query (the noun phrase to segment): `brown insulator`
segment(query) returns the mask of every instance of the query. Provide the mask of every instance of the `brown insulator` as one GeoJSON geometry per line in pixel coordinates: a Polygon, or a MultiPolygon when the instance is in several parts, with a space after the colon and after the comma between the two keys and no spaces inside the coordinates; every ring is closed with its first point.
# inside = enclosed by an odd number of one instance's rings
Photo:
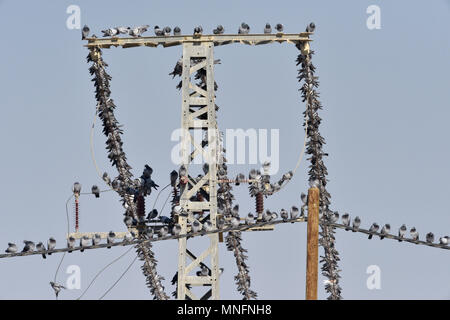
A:
{"type": "Polygon", "coordinates": [[[79,200],[78,196],[75,196],[75,231],[78,232],[79,228],[79,200]]]}
{"type": "Polygon", "coordinates": [[[258,192],[255,197],[256,201],[256,212],[258,213],[258,217],[262,215],[264,208],[264,198],[262,193],[260,192],[258,192]]]}
{"type": "Polygon", "coordinates": [[[136,206],[137,211],[137,215],[140,216],[145,216],[145,200],[143,196],[144,195],[138,195],[137,198],[137,208],[136,206]]]}
{"type": "Polygon", "coordinates": [[[178,191],[176,187],[173,187],[173,193],[172,204],[175,205],[179,205],[179,202],[178,191]]]}

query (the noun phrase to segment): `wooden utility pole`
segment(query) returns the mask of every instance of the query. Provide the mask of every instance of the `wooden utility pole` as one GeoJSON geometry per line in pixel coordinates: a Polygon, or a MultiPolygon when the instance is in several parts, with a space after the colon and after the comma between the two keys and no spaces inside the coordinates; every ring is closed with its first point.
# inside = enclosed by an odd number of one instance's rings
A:
{"type": "Polygon", "coordinates": [[[307,255],[306,278],[306,300],[317,300],[318,274],[318,240],[319,218],[319,189],[316,187],[311,187],[308,192],[308,210],[307,233],[307,255]]]}

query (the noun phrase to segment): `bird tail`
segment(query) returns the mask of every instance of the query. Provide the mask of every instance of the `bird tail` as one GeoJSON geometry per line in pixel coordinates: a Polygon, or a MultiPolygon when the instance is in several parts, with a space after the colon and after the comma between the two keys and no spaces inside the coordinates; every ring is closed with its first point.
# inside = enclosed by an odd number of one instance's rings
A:
{"type": "Polygon", "coordinates": [[[46,255],[44,254],[42,254],[42,256],[45,260],[46,259],[46,255]]]}

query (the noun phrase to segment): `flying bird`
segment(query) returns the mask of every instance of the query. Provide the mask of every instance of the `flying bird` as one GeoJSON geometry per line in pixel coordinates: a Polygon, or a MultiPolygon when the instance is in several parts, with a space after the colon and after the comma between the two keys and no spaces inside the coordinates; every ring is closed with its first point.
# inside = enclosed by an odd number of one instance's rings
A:
{"type": "Polygon", "coordinates": [[[280,33],[283,32],[284,27],[283,26],[281,23],[277,23],[279,24],[276,24],[275,29],[278,30],[276,31],[280,33]]]}
{"type": "Polygon", "coordinates": [[[430,232],[426,234],[426,242],[431,243],[435,242],[434,241],[434,234],[431,232],[430,232]]]}
{"type": "Polygon", "coordinates": [[[23,241],[25,245],[22,251],[23,252],[33,252],[35,250],[35,246],[34,242],[25,240],[23,241]]]}
{"type": "Polygon", "coordinates": [[[46,259],[46,256],[44,252],[45,251],[45,247],[43,243],[42,242],[38,242],[40,243],[37,243],[36,247],[36,251],[41,252],[43,252],[42,255],[43,258],[46,259]]]}
{"type": "Polygon", "coordinates": [[[179,36],[181,35],[181,31],[180,27],[176,26],[175,28],[174,26],[173,32],[174,36],[179,36]]]}
{"type": "Polygon", "coordinates": [[[353,232],[356,232],[359,228],[361,224],[361,219],[357,216],[356,216],[353,221],[353,222],[352,226],[353,232]]]}
{"type": "Polygon", "coordinates": [[[17,244],[12,243],[8,243],[8,248],[4,251],[7,253],[16,253],[18,249],[16,245],[17,244]]]}
{"type": "Polygon", "coordinates": [[[89,36],[90,30],[88,26],[86,25],[84,25],[82,29],[82,40],[84,40],[89,36]]]}
{"type": "Polygon", "coordinates": [[[390,233],[390,228],[391,230],[390,224],[385,224],[381,230],[381,232],[382,236],[380,236],[380,240],[381,240],[385,237],[384,236],[390,233]]]}
{"type": "MultiPolygon", "coordinates": [[[[56,245],[56,240],[52,237],[51,236],[47,242],[47,250],[51,250],[55,249],[56,245]]],[[[48,255],[50,255],[53,253],[48,253],[48,255]]]]}
{"type": "Polygon", "coordinates": [[[346,226],[345,230],[347,231],[350,229],[348,228],[350,225],[350,215],[348,213],[344,213],[341,218],[342,220],[342,224],[346,226]]]}
{"type": "MultiPolygon", "coordinates": [[[[113,231],[110,231],[107,236],[107,242],[108,244],[112,244],[114,243],[114,239],[116,235],[115,234],[113,231]]],[[[110,246],[107,247],[108,249],[112,247],[110,246]]]]}
{"type": "MultiPolygon", "coordinates": [[[[405,224],[403,224],[399,229],[398,233],[398,237],[403,238],[404,238],[405,235],[407,231],[407,228],[405,224]]],[[[402,242],[402,240],[398,239],[399,242],[402,242]]]]}
{"type": "Polygon", "coordinates": [[[213,31],[213,34],[220,35],[218,34],[223,34],[224,32],[224,27],[222,25],[218,25],[213,31]]]}
{"type": "MultiPolygon", "coordinates": [[[[379,228],[379,225],[377,223],[373,223],[369,229],[369,232],[377,232],[379,228]]],[[[368,237],[368,239],[372,239],[373,235],[374,234],[370,234],[368,237]]]]}
{"type": "Polygon", "coordinates": [[[270,34],[272,31],[271,25],[268,23],[266,23],[264,29],[264,34],[270,34]]]}
{"type": "Polygon", "coordinates": [[[97,185],[93,185],[91,190],[92,194],[94,194],[96,198],[99,198],[100,196],[100,190],[98,186],[97,185]]]}

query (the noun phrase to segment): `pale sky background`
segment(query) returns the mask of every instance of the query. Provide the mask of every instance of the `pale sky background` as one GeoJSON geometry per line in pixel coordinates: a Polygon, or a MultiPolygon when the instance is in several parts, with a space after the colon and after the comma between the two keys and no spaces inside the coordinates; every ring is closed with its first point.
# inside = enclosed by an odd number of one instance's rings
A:
{"type": "MultiPolygon", "coordinates": [[[[188,34],[199,23],[209,32],[218,24],[223,24],[227,32],[235,32],[242,21],[249,23],[252,32],[261,32],[265,22],[285,24],[285,32],[302,32],[311,20],[317,25],[312,44],[323,106],[321,132],[326,140],[325,151],[331,154],[326,160],[333,210],[361,216],[364,228],[373,223],[390,223],[395,233],[401,224],[417,228],[422,238],[431,230],[437,237],[450,234],[449,196],[450,160],[449,58],[450,2],[446,1],[199,1],[0,1],[0,28],[3,32],[0,55],[1,119],[0,193],[2,222],[0,235],[1,251],[12,241],[21,244],[22,240],[46,241],[49,236],[57,237],[58,247],[65,246],[66,220],[64,207],[74,181],[81,182],[85,192],[95,183],[104,189],[105,185],[97,175],[89,151],[89,133],[95,109],[94,89],[85,58],[88,52],[80,39],[80,30],[66,29],[66,8],[73,3],[81,7],[81,25],[86,24],[98,35],[103,28],[121,25],[178,25],[188,34]],[[377,3],[381,9],[381,30],[369,30],[366,26],[366,7],[377,3]]],[[[216,69],[219,128],[251,128],[280,129],[280,172],[294,168],[303,141],[302,114],[305,106],[300,100],[295,62],[297,50],[289,43],[252,47],[235,44],[215,49],[215,57],[223,60],[216,69]]],[[[154,168],[154,180],[161,186],[168,184],[169,172],[176,167],[169,159],[173,143],[169,136],[180,124],[180,92],[175,89],[177,82],[167,75],[181,54],[181,47],[168,48],[105,49],[104,56],[112,76],[112,97],[118,105],[116,116],[124,128],[124,148],[135,175],[140,175],[146,162],[154,168]]],[[[450,251],[375,238],[370,241],[362,234],[336,230],[337,248],[340,254],[342,296],[346,299],[450,299],[450,251]],[[377,264],[381,269],[381,290],[368,290],[366,268],[377,264]]],[[[252,287],[261,299],[304,299],[306,224],[279,225],[274,232],[244,233],[243,245],[248,251],[252,287]]],[[[0,299],[55,299],[48,282],[52,280],[61,255],[55,254],[43,260],[40,255],[0,260],[0,299]]],[[[88,195],[81,198],[81,231],[124,231],[122,207],[116,194],[106,192],[98,199],[88,195]]],[[[75,264],[81,267],[81,284],[84,289],[98,270],[128,249],[118,247],[67,254],[57,281],[65,284],[67,266],[75,264]]],[[[137,261],[123,279],[106,297],[110,299],[151,299],[140,269],[141,263],[137,261]]],[[[277,210],[300,204],[300,193],[308,190],[305,160],[290,184],[280,193],[265,202],[266,207],[277,210]]],[[[170,281],[177,268],[177,242],[173,240],[153,244],[159,271],[165,278],[166,293],[174,291],[170,281]]],[[[225,268],[221,283],[221,299],[240,299],[233,279],[237,271],[233,255],[220,244],[220,265],[225,268]]],[[[100,276],[84,298],[98,299],[120,275],[135,256],[130,253],[100,276]]],[[[101,170],[117,175],[107,161],[103,135],[98,120],[95,132],[95,152],[101,170]]],[[[255,207],[246,187],[237,187],[234,192],[244,215],[255,207]]],[[[230,176],[245,172],[256,165],[230,165],[230,176]]],[[[60,294],[61,299],[75,299],[83,290],[67,290],[60,294]]],[[[320,277],[319,299],[327,297],[320,277]]],[[[206,246],[199,246],[200,240],[191,242],[196,253],[206,246]]],[[[156,205],[159,210],[167,195],[165,191],[156,205]]],[[[154,192],[147,202],[148,211],[156,197],[154,192]]]]}

